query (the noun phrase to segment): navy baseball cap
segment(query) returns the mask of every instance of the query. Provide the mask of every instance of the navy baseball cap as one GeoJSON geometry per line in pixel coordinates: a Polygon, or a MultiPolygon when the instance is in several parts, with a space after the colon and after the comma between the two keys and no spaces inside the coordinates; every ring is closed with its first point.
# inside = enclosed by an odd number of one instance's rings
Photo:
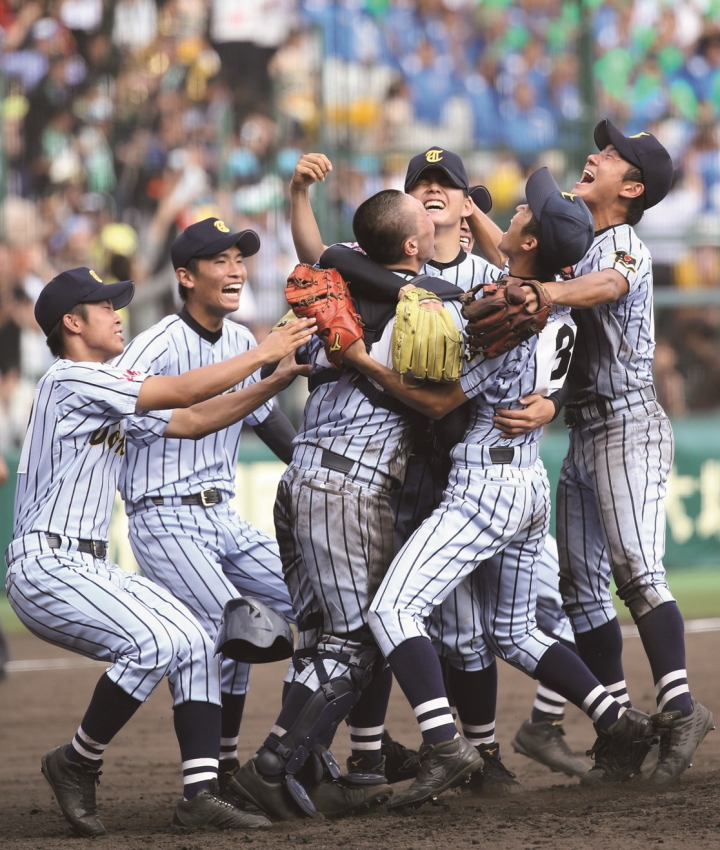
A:
{"type": "Polygon", "coordinates": [[[455,187],[462,189],[468,193],[470,189],[467,174],[461,158],[455,153],[434,146],[425,152],[412,157],[408,165],[404,186],[406,193],[413,187],[424,171],[433,168],[439,169],[447,175],[455,187]]]}
{"type": "Polygon", "coordinates": [[[257,253],[260,247],[260,240],[258,234],[251,230],[246,230],[233,234],[224,222],[214,217],[210,217],[187,227],[173,242],[171,248],[171,259],[175,269],[185,267],[188,261],[195,257],[211,256],[222,252],[236,245],[245,258],[257,253]]]}
{"type": "Polygon", "coordinates": [[[606,118],[596,125],[594,132],[594,139],[599,150],[603,150],[611,144],[625,160],[639,168],[643,173],[644,195],[644,208],[648,209],[663,200],[671,188],[673,176],[673,164],[669,153],[655,136],[644,131],[627,137],[606,118]]]}
{"type": "Polygon", "coordinates": [[[531,174],[526,184],[526,199],[531,211],[540,224],[540,238],[539,253],[545,262],[558,269],[576,264],[588,252],[594,237],[594,225],[593,218],[586,204],[578,195],[562,191],[546,167],[542,167],[531,174]]]}
{"type": "Polygon", "coordinates": [[[470,186],[469,194],[475,204],[482,212],[487,214],[492,208],[492,198],[488,189],[484,185],[470,186]]]}
{"type": "Polygon", "coordinates": [[[95,271],[84,267],[79,267],[61,273],[51,280],[42,290],[35,304],[34,313],[37,322],[47,337],[62,317],[80,303],[91,303],[110,300],[115,310],[121,309],[132,300],[134,293],[134,282],[130,280],[105,285],[95,271]]]}

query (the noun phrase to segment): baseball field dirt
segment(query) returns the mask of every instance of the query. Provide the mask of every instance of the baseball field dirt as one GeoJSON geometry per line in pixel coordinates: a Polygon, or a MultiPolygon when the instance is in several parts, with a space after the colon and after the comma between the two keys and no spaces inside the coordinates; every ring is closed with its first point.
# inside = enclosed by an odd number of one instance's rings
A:
{"type": "MultiPolygon", "coordinates": [[[[555,774],[512,751],[509,743],[518,725],[529,714],[535,683],[506,665],[501,665],[497,731],[504,760],[522,782],[526,792],[497,800],[461,790],[449,791],[437,803],[403,815],[389,813],[383,808],[337,821],[297,820],[262,832],[173,834],[169,823],[180,788],[179,752],[173,732],[169,692],[161,687],[109,747],[98,792],[99,812],[109,836],[96,840],[109,849],[218,850],[248,844],[259,850],[301,847],[311,850],[466,850],[481,846],[497,850],[596,850],[601,847],[637,850],[658,846],[668,850],[716,850],[720,845],[720,731],[710,733],[696,755],[694,766],[673,785],[657,791],[639,780],[599,791],[579,788],[577,780],[555,774]]],[[[15,668],[30,666],[16,662],[50,659],[80,665],[39,670],[15,669],[0,686],[0,847],[4,850],[51,850],[79,846],[84,839],[75,836],[62,818],[51,791],[39,770],[42,753],[72,738],[102,667],[20,633],[9,638],[15,668]]],[[[241,737],[241,758],[250,757],[268,731],[278,709],[284,663],[255,667],[241,737]]],[[[720,631],[687,634],[688,668],[694,695],[720,718],[720,631]]],[[[652,710],[653,687],[639,640],[630,636],[625,643],[626,672],[633,703],[641,709],[652,710]]],[[[418,746],[419,738],[413,716],[398,689],[394,690],[387,728],[407,745],[418,746]]],[[[580,754],[594,741],[590,722],[572,706],[566,717],[567,741],[580,754]]],[[[348,752],[346,733],[341,728],[334,750],[343,764],[348,752]]]]}

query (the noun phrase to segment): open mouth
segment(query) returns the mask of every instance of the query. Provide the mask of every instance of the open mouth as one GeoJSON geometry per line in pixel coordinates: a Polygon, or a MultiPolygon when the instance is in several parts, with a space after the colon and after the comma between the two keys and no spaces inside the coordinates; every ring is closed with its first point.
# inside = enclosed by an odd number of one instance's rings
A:
{"type": "Polygon", "coordinates": [[[233,285],[227,286],[222,289],[223,294],[234,296],[238,296],[240,293],[243,286],[239,284],[237,285],[233,285]]]}
{"type": "Polygon", "coordinates": [[[461,247],[466,249],[469,247],[470,243],[470,237],[466,235],[461,235],[460,238],[460,243],[461,247]]]}
{"type": "Polygon", "coordinates": [[[595,182],[595,175],[587,169],[583,169],[581,179],[579,182],[582,184],[589,184],[595,182]]]}
{"type": "Polygon", "coordinates": [[[445,208],[445,203],[438,199],[433,199],[428,201],[424,204],[426,211],[443,211],[445,208]]]}

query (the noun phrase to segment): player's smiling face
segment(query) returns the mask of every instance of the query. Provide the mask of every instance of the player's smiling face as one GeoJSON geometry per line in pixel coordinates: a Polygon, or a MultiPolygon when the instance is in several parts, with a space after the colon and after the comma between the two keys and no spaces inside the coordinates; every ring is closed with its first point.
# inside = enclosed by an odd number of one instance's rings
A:
{"type": "Polygon", "coordinates": [[[623,158],[613,146],[609,145],[601,151],[590,155],[583,170],[581,178],[574,186],[573,192],[581,197],[591,210],[596,209],[616,202],[625,185],[629,182],[624,179],[631,165],[628,161],[623,158]]]}
{"type": "Polygon", "coordinates": [[[121,319],[114,309],[111,301],[105,301],[85,304],[87,319],[78,318],[81,324],[81,338],[93,361],[105,362],[121,354],[124,349],[124,342],[121,319]]]}
{"type": "Polygon", "coordinates": [[[437,168],[428,168],[423,171],[414,185],[409,189],[408,194],[420,201],[431,216],[435,227],[456,226],[462,217],[469,214],[472,208],[469,199],[464,190],[456,187],[444,171],[437,168]]]}
{"type": "MultiPolygon", "coordinates": [[[[238,309],[242,290],[247,277],[247,271],[242,254],[238,248],[234,247],[215,255],[199,258],[197,262],[197,273],[189,275],[187,281],[182,281],[188,288],[188,307],[192,312],[196,310],[220,320],[238,309]]],[[[201,317],[196,316],[201,323],[205,323],[201,317]]]]}
{"type": "Polygon", "coordinates": [[[524,245],[528,243],[528,235],[523,233],[523,230],[530,221],[532,217],[532,213],[528,204],[521,204],[516,208],[516,212],[511,220],[507,230],[502,236],[498,246],[499,250],[501,251],[511,260],[521,255],[524,245]]]}

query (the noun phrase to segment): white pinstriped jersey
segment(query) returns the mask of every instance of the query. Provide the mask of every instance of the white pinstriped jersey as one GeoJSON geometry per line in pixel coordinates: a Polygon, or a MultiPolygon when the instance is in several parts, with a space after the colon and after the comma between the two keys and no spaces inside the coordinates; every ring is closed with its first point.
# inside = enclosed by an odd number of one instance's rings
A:
{"type": "MultiPolygon", "coordinates": [[[[145,497],[160,496],[170,497],[194,494],[205,488],[214,487],[226,492],[231,498],[234,494],[236,465],[243,421],[198,440],[170,439],[151,446],[129,446],[120,480],[120,490],[125,501],[130,504],[145,497]]],[[[248,329],[229,320],[224,321],[222,331],[215,333],[208,331],[192,319],[184,309],[180,314],[168,316],[130,342],[123,354],[116,359],[116,365],[159,375],[177,375],[191,369],[227,360],[256,346],[256,341],[248,329]]],[[[251,425],[259,424],[268,416],[274,405],[271,399],[243,420],[251,425]]],[[[256,372],[233,389],[248,387],[260,378],[256,372]]]]}
{"type": "Polygon", "coordinates": [[[439,276],[460,288],[464,291],[468,291],[475,286],[496,281],[503,277],[504,271],[483,259],[462,249],[456,258],[450,263],[443,263],[431,261],[424,266],[421,273],[435,276],[439,276]]]}
{"type": "MultiPolygon", "coordinates": [[[[345,456],[363,467],[371,483],[383,484],[386,476],[402,480],[410,449],[409,417],[372,404],[360,390],[354,388],[351,382],[332,382],[316,387],[307,400],[299,432],[294,441],[294,459],[301,465],[304,449],[324,448],[345,456]],[[377,473],[377,481],[373,481],[373,473],[377,473]]],[[[371,349],[371,355],[390,368],[390,340],[394,325],[391,321],[371,349]]],[[[329,367],[322,344],[316,338],[307,347],[308,358],[318,372],[329,367]]],[[[458,327],[465,326],[457,302],[445,302],[445,306],[450,310],[458,327]]],[[[396,272],[402,279],[409,280],[415,276],[411,273],[396,272]]]]}
{"type": "Polygon", "coordinates": [[[57,360],[40,381],[36,389],[32,413],[18,468],[14,528],[14,538],[34,532],[48,532],[78,539],[107,540],[111,511],[123,457],[129,446],[136,441],[147,446],[163,434],[172,411],[158,411],[134,416],[136,401],[146,374],[99,363],[57,360]]]}
{"type": "Polygon", "coordinates": [[[464,366],[460,386],[471,400],[469,425],[461,444],[470,445],[509,446],[528,445],[539,439],[542,428],[511,438],[506,437],[492,422],[496,407],[510,409],[518,406],[519,399],[534,392],[546,394],[561,387],[568,373],[575,340],[575,326],[569,311],[554,312],[540,336],[531,338],[503,356],[490,359],[475,358],[464,366]]]}
{"type": "Polygon", "coordinates": [[[597,232],[589,252],[574,268],[575,277],[607,269],[615,269],[628,280],[629,292],[616,301],[586,309],[572,311],[578,330],[578,339],[568,379],[571,394],[569,402],[577,402],[596,397],[611,399],[652,384],[652,361],[655,344],[654,338],[652,267],[650,253],[629,225],[621,224],[597,232]]]}

